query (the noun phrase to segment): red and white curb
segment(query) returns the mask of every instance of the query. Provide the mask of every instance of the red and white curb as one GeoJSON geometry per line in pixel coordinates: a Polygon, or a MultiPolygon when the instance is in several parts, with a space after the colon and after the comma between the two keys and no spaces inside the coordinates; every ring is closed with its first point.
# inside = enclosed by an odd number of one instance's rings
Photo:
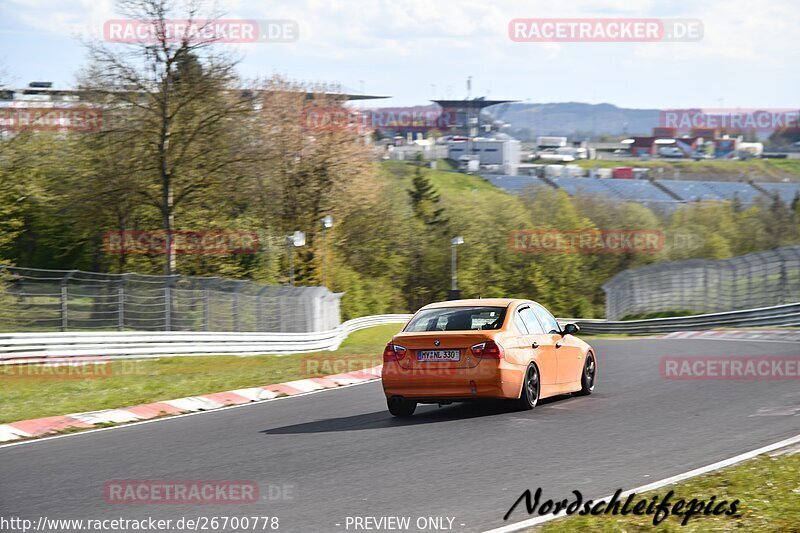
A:
{"type": "Polygon", "coordinates": [[[80,413],[13,422],[0,425],[0,443],[43,436],[66,431],[98,427],[104,425],[143,421],[160,417],[200,411],[208,411],[221,408],[272,399],[281,396],[290,396],[372,381],[379,379],[381,374],[381,364],[368,369],[316,378],[303,379],[259,387],[247,388],[149,403],[127,407],[80,413]]]}
{"type": "Polygon", "coordinates": [[[792,342],[800,341],[800,330],[724,330],[702,331],[685,331],[668,333],[660,337],[662,339],[705,339],[728,340],[768,340],[792,342]]]}

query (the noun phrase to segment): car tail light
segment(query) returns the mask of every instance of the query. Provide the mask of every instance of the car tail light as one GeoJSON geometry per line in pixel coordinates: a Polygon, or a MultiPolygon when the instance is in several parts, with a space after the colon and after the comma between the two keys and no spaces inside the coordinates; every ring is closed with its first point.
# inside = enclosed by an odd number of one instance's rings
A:
{"type": "Polygon", "coordinates": [[[487,340],[486,342],[474,345],[470,348],[473,354],[478,357],[490,359],[503,359],[504,354],[501,346],[492,340],[487,340]]]}
{"type": "Polygon", "coordinates": [[[406,355],[407,351],[404,347],[390,343],[386,347],[383,354],[383,358],[384,362],[398,361],[403,359],[406,355]]]}

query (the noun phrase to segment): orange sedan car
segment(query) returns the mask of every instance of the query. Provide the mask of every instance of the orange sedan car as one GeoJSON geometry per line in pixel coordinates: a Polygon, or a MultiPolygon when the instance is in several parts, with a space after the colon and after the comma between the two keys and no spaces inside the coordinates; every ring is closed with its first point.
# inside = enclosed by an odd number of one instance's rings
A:
{"type": "Polygon", "coordinates": [[[540,398],[569,393],[588,395],[594,390],[597,370],[596,356],[591,346],[573,335],[579,331],[576,324],[567,324],[562,328],[550,312],[536,302],[518,299],[474,299],[434,303],[421,308],[406,325],[386,346],[383,357],[382,381],[390,413],[399,417],[412,416],[418,403],[447,403],[477,399],[496,398],[513,400],[521,409],[533,409],[540,398]]]}

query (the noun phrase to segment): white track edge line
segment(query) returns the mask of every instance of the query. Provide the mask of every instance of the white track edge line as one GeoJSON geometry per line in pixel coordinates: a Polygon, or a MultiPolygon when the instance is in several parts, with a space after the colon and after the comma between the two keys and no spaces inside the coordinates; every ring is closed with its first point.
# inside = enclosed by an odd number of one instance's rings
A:
{"type": "MultiPolygon", "coordinates": [[[[778,442],[702,467],[622,492],[620,497],[624,497],[634,493],[646,492],[714,471],[736,464],[774,450],[800,443],[800,434],[778,442]]],[[[568,516],[564,514],[548,514],[486,531],[483,533],[510,533],[568,516]]],[[[609,501],[614,495],[609,495],[603,498],[591,498],[595,501],[609,501]]]]}
{"type": "Polygon", "coordinates": [[[719,337],[715,338],[711,337],[697,337],[693,338],[666,338],[656,339],[656,340],[679,341],[705,341],[728,342],[746,342],[769,343],[795,344],[796,345],[800,343],[798,340],[787,340],[765,339],[753,339],[731,338],[719,337]]]}
{"type": "Polygon", "coordinates": [[[757,339],[730,338],[722,337],[689,337],[685,338],[681,337],[668,338],[655,336],[653,337],[631,337],[606,337],[590,339],[586,342],[592,343],[598,341],[644,341],[649,340],[672,341],[700,341],[733,342],[747,342],[770,343],[795,344],[799,344],[800,341],[796,340],[757,339]]]}

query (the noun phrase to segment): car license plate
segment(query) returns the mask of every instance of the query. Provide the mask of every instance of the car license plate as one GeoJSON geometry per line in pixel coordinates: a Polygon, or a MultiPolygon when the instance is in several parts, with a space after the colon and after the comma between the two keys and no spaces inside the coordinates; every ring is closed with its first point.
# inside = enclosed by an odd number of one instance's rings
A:
{"type": "Polygon", "coordinates": [[[417,355],[418,361],[423,362],[452,361],[460,361],[460,350],[427,350],[425,351],[419,351],[417,355]]]}

